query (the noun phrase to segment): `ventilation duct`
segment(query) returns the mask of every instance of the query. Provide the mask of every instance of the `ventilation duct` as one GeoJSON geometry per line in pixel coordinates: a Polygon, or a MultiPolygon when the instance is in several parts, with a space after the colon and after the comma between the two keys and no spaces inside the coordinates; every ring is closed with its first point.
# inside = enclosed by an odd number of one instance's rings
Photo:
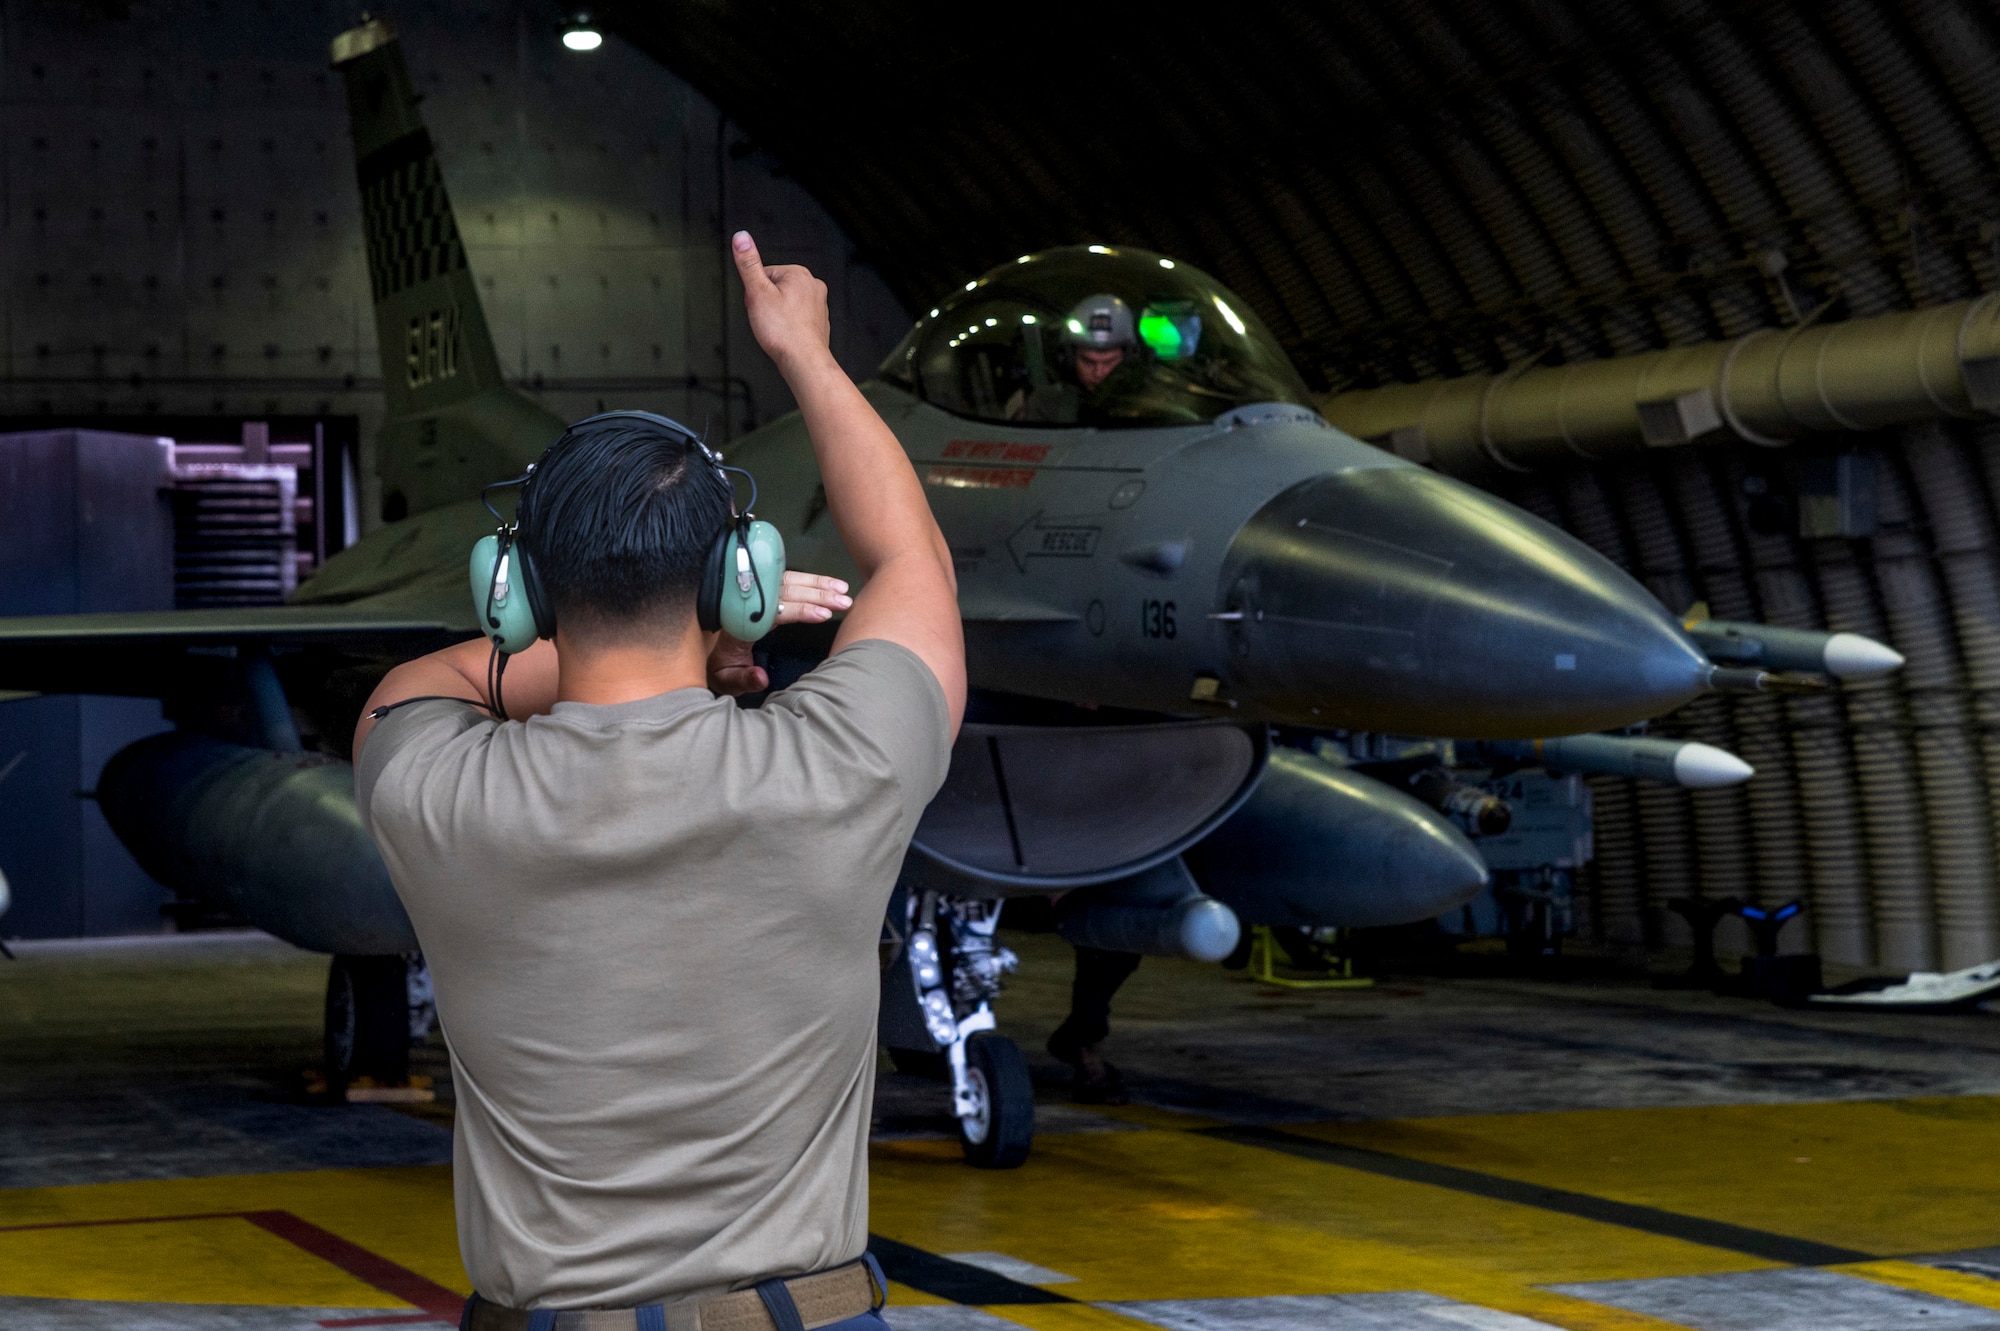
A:
{"type": "Polygon", "coordinates": [[[1344,392],[1323,399],[1322,412],[1336,427],[1450,474],[1487,483],[1542,468],[1680,446],[1714,434],[1774,447],[1804,433],[1862,430],[2000,413],[2000,297],[1988,295],[1975,300],[1825,325],[1759,330],[1731,340],[1547,368],[1517,367],[1507,372],[1344,392]]]}

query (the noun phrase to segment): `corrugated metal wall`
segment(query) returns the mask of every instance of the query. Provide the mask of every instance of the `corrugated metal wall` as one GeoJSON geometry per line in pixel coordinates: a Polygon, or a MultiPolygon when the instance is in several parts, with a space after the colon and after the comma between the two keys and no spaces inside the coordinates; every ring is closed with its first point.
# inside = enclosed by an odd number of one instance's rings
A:
{"type": "MultiPolygon", "coordinates": [[[[1211,269],[1257,306],[1311,380],[1328,389],[1577,360],[1941,302],[2000,286],[2000,15],[1978,0],[1352,0],[1311,6],[1253,2],[1207,12],[1198,30],[1128,6],[1066,7],[1026,0],[1002,22],[981,10],[911,22],[903,6],[867,0],[815,15],[765,0],[712,4],[617,4],[620,30],[705,90],[799,174],[912,306],[1016,252],[1091,238],[1147,245],[1211,269]]],[[[1672,938],[1664,899],[1690,891],[1809,902],[1820,948],[1839,962],[1961,966],[1997,956],[1993,838],[2000,791],[2000,598],[1993,546],[2000,450],[1996,428],[1953,426],[1802,445],[1795,451],[1860,446],[1879,460],[1881,532],[1870,540],[1800,541],[1771,517],[1796,481],[1796,461],[1744,445],[1541,478],[1513,495],[1640,573],[1673,609],[1703,597],[1718,615],[1854,630],[1887,640],[1910,660],[1901,676],[1823,697],[1706,699],[1667,726],[1737,750],[1760,769],[1747,788],[1707,793],[1601,784],[1598,921],[1612,937],[1672,938]]]]}
{"type": "Polygon", "coordinates": [[[1747,786],[1701,793],[1611,779],[1597,780],[1600,867],[1594,918],[1607,937],[1628,941],[1675,941],[1679,922],[1662,908],[1675,895],[1739,896],[1768,906],[1803,897],[1820,949],[1833,961],[1904,968],[1969,965],[2000,955],[1994,887],[1994,830],[2000,807],[2000,735],[1991,724],[2000,696],[2000,594],[1993,543],[2000,427],[1929,427],[1865,439],[1859,447],[1877,459],[1881,527],[1872,540],[1805,539],[1752,526],[1758,499],[1783,494],[1797,461],[1724,450],[1691,450],[1647,464],[1585,470],[1519,486],[1509,497],[1569,529],[1629,568],[1674,609],[1704,598],[1717,616],[1860,632],[1889,642],[1909,659],[1901,674],[1814,696],[1705,697],[1655,728],[1736,751],[1759,770],[1747,786]]]}
{"type": "MultiPolygon", "coordinates": [[[[28,2],[0,6],[0,415],[356,414],[370,455],[383,406],[347,111],[327,45],[361,8],[256,0],[158,0],[141,6],[28,2]]],[[[806,262],[833,281],[835,352],[863,374],[906,332],[909,317],[818,204],[685,81],[627,46],[578,57],[558,44],[554,11],[524,0],[415,0],[394,10],[506,375],[553,411],[572,419],[614,403],[671,412],[726,439],[792,408],[788,389],[748,333],[725,237],[734,226],[756,227],[772,260],[806,262]]]]}

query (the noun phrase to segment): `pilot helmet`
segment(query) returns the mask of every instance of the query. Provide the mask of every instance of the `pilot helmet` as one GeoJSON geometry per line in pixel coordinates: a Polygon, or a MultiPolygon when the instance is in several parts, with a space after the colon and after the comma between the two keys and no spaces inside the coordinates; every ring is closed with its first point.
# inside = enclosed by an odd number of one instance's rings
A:
{"type": "Polygon", "coordinates": [[[1065,322],[1066,340],[1074,346],[1102,349],[1136,346],[1135,323],[1130,307],[1116,295],[1096,294],[1081,300],[1070,312],[1065,322]]]}

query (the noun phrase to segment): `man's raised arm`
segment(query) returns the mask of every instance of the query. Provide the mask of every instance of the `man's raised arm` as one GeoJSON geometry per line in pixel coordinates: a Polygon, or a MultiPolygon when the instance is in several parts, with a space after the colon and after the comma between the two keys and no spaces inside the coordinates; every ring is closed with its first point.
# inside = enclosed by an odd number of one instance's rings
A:
{"type": "Polygon", "coordinates": [[[883,638],[908,648],[928,665],[944,689],[954,738],[963,714],[966,689],[963,639],[952,559],[915,472],[897,439],[832,356],[825,285],[799,265],[764,266],[749,232],[737,232],[733,244],[751,328],[790,386],[812,439],[831,516],[865,583],[835,638],[834,650],[864,639],[883,638]]]}

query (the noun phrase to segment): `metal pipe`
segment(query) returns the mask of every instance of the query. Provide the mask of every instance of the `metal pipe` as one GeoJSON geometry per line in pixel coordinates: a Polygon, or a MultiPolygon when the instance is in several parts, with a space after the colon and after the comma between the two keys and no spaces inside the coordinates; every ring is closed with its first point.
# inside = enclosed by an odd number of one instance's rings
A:
{"type": "Polygon", "coordinates": [[[2000,413],[2000,299],[1991,293],[1978,299],[1833,324],[1758,330],[1737,339],[1549,368],[1520,366],[1501,373],[1337,393],[1322,400],[1321,413],[1339,429],[1451,474],[1479,480],[1678,446],[1715,435],[1776,447],[1801,434],[1869,430],[1948,418],[1976,418],[2000,413]]]}

